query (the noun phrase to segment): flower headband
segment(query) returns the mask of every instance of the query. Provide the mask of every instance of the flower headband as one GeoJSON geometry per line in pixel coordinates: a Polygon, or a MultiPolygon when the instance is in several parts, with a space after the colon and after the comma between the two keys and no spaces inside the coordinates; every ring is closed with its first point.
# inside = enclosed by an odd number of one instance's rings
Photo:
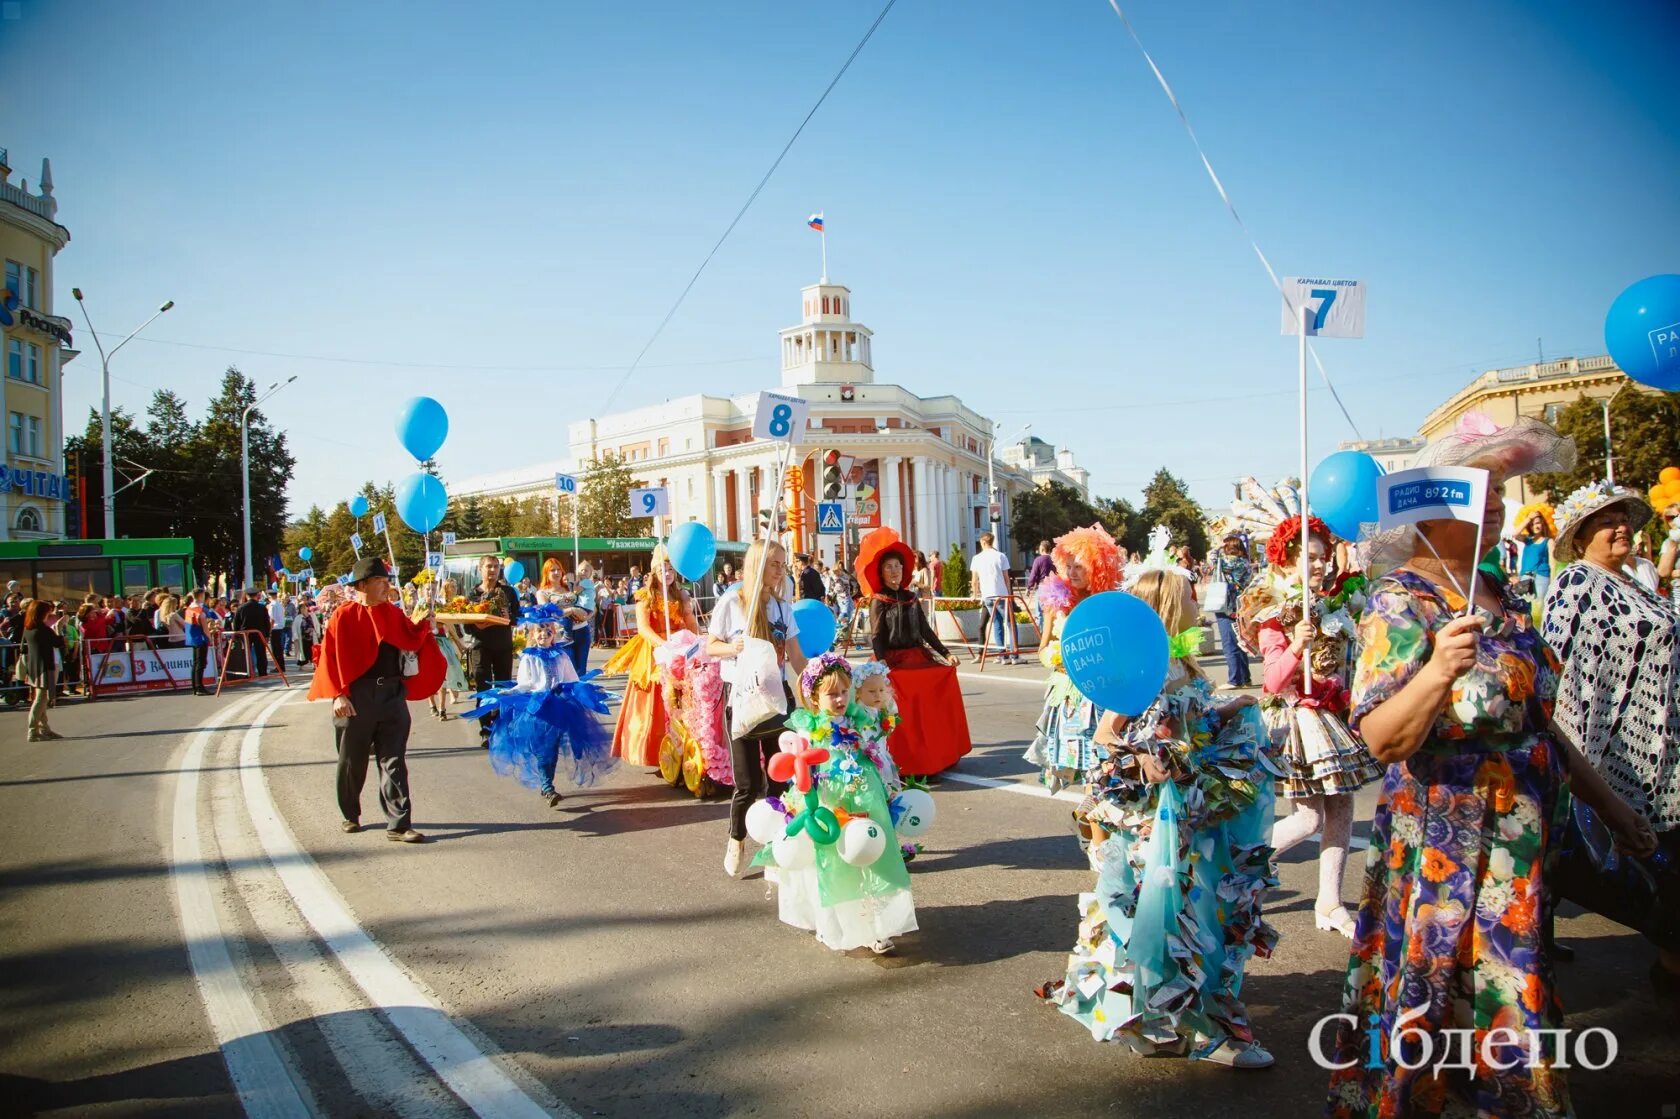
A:
{"type": "Polygon", "coordinates": [[[883,661],[869,660],[856,665],[852,673],[854,681],[859,685],[875,677],[887,677],[889,673],[889,666],[883,661]]]}
{"type": "Polygon", "coordinates": [[[845,674],[849,682],[852,676],[852,667],[845,657],[835,652],[825,652],[809,661],[801,676],[801,684],[805,694],[810,695],[821,678],[829,672],[837,669],[845,674]]]}

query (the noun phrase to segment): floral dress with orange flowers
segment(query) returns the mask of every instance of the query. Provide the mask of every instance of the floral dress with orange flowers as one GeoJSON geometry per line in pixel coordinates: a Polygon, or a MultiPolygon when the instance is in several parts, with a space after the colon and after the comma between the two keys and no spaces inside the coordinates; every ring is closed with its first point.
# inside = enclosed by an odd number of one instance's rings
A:
{"type": "MultiPolygon", "coordinates": [[[[1562,1027],[1562,1014],[1541,940],[1545,859],[1565,823],[1567,796],[1562,754],[1546,732],[1557,687],[1558,662],[1535,628],[1524,602],[1506,593],[1501,617],[1480,612],[1487,624],[1479,640],[1476,667],[1458,681],[1419,752],[1387,769],[1377,807],[1342,1010],[1332,1031],[1331,1061],[1348,1067],[1332,1071],[1326,1113],[1336,1117],[1443,1116],[1516,1116],[1543,1119],[1572,1115],[1564,1074],[1554,1064],[1554,1035],[1534,1033],[1562,1027]],[[1472,1069],[1449,1067],[1463,1062],[1467,1036],[1472,1069]],[[1372,1035],[1380,1036],[1379,1059],[1372,1061],[1372,1035]],[[1389,1042],[1398,1022],[1401,1051],[1389,1042]],[[1485,1060],[1482,1040],[1495,1033],[1485,1060]]],[[[1404,687],[1430,658],[1434,633],[1463,610],[1463,597],[1401,569],[1375,582],[1360,627],[1360,657],[1352,692],[1352,726],[1404,687]]]]}

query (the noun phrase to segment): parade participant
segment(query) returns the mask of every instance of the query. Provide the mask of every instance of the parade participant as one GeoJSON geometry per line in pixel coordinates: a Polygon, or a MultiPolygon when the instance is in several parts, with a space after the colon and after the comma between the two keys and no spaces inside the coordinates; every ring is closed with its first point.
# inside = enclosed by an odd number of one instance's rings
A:
{"type": "MultiPolygon", "coordinates": [[[[459,626],[434,620],[434,637],[445,661],[446,671],[439,691],[429,700],[434,716],[442,722],[450,719],[449,708],[469,687],[464,667],[466,659],[459,637],[459,626]]],[[[453,580],[443,580],[439,600],[446,603],[456,598],[458,588],[453,580]]]]}
{"type": "Polygon", "coordinates": [[[1415,466],[1466,466],[1490,471],[1482,524],[1430,519],[1367,543],[1371,566],[1404,563],[1371,584],[1359,631],[1359,659],[1352,690],[1350,724],[1386,769],[1374,818],[1341,1015],[1330,1034],[1329,1116],[1490,1114],[1559,1117],[1573,1114],[1554,1044],[1563,1018],[1541,932],[1549,859],[1567,816],[1566,782],[1599,812],[1631,854],[1654,849],[1650,828],[1604,784],[1588,762],[1550,732],[1558,666],[1521,599],[1477,580],[1473,609],[1466,600],[1479,538],[1497,539],[1503,520],[1502,489],[1507,478],[1534,470],[1565,471],[1574,465],[1574,444],[1538,420],[1523,418],[1503,429],[1476,414],[1425,448],[1415,466]],[[1420,1058],[1414,1037],[1442,1037],[1448,1029],[1467,1031],[1474,1052],[1490,1054],[1464,1067],[1420,1058]],[[1369,1040],[1378,1034],[1389,1042],[1374,1054],[1369,1040]],[[1538,1030],[1543,1047],[1524,1052],[1538,1030]]]}
{"type": "Polygon", "coordinates": [[[632,765],[658,767],[668,714],[665,710],[654,652],[677,631],[699,632],[690,601],[668,559],[664,545],[655,547],[645,585],[635,592],[637,631],[607,662],[603,670],[606,675],[628,674],[612,744],[612,754],[632,765]]]}
{"type": "Polygon", "coordinates": [[[952,766],[973,747],[953,657],[933,629],[914,592],[906,589],[906,579],[916,565],[916,556],[890,527],[874,530],[861,541],[855,573],[869,598],[873,656],[889,666],[892,689],[903,717],[888,745],[901,773],[917,776],[934,775],[952,766]]]}
{"type": "Polygon", "coordinates": [[[1657,558],[1658,579],[1667,581],[1669,599],[1676,608],[1680,608],[1680,557],[1680,503],[1669,503],[1661,511],[1662,522],[1667,531],[1657,558]]]}
{"type": "MultiPolygon", "coordinates": [[[[1014,598],[1010,586],[1010,567],[1007,557],[994,547],[995,537],[988,531],[979,536],[979,550],[970,563],[972,594],[981,599],[983,614],[981,625],[983,646],[987,632],[994,633],[999,654],[999,664],[1019,664],[1014,598]]],[[[933,594],[939,594],[940,589],[936,583],[933,594]]]]}
{"type": "Polygon", "coordinates": [[[1144,1056],[1184,1056],[1238,1069],[1267,1068],[1275,1059],[1256,1042],[1240,993],[1249,958],[1270,956],[1277,934],[1262,918],[1262,900],[1273,879],[1267,842],[1273,807],[1269,746],[1251,694],[1216,706],[1214,689],[1194,659],[1202,631],[1190,628],[1201,612],[1191,581],[1172,570],[1155,569],[1138,576],[1132,591],[1158,614],[1172,638],[1168,677],[1159,697],[1136,719],[1106,712],[1097,737],[1109,755],[1092,770],[1092,822],[1112,838],[1093,838],[1098,876],[1095,893],[1080,896],[1080,933],[1064,977],[1044,985],[1037,992],[1090,1030],[1094,1040],[1120,1042],[1144,1056]]]}
{"type": "Polygon", "coordinates": [[[611,739],[594,716],[608,714],[607,694],[593,682],[579,679],[566,650],[567,615],[558,603],[552,602],[523,609],[516,622],[526,637],[513,685],[481,699],[482,706],[494,708],[498,714],[491,735],[490,760],[496,773],[512,777],[545,798],[551,807],[557,807],[563,798],[554,786],[560,760],[566,761],[566,779],[579,788],[592,786],[619,763],[611,753],[611,739]]]}
{"type": "Polygon", "coordinates": [[[1516,571],[1519,582],[1528,581],[1520,588],[1533,602],[1536,622],[1540,621],[1548,592],[1552,571],[1551,561],[1552,541],[1557,535],[1554,512],[1552,505],[1537,501],[1521,508],[1515,520],[1520,527],[1517,537],[1520,547],[1516,571]]]}
{"type": "MultiPolygon", "coordinates": [[[[738,869],[747,832],[745,815],[753,803],[765,796],[769,783],[764,767],[766,753],[776,750],[776,740],[785,725],[785,718],[770,718],[736,735],[732,715],[732,702],[737,680],[738,658],[748,637],[771,642],[784,675],[789,666],[796,674],[804,669],[807,660],[797,641],[798,626],[785,589],[788,582],[786,552],[780,543],[759,540],[750,545],[742,564],[742,581],[728,589],[715,606],[708,627],[707,652],[721,663],[721,675],[726,686],[725,717],[731,738],[730,751],[733,775],[728,838],[723,864],[727,875],[733,877],[738,869]]],[[[789,712],[794,708],[792,695],[784,680],[784,695],[789,712]]]]}
{"type": "Polygon", "coordinates": [[[1265,553],[1270,566],[1241,599],[1238,622],[1245,641],[1259,650],[1264,660],[1262,715],[1284,770],[1283,795],[1294,802],[1294,812],[1275,826],[1271,843],[1278,856],[1314,834],[1319,834],[1319,884],[1314,916],[1316,928],[1352,937],[1355,923],[1342,902],[1342,886],[1354,815],[1353,792],[1382,776],[1382,768],[1346,726],[1351,641],[1363,602],[1363,576],[1350,577],[1329,588],[1324,585],[1334,534],[1320,518],[1308,517],[1304,538],[1301,517],[1295,514],[1273,527],[1265,553]],[[1313,614],[1305,618],[1298,562],[1306,548],[1313,614]],[[1310,696],[1302,695],[1303,661],[1310,661],[1313,682],[1310,696]]]}
{"type": "MultiPolygon", "coordinates": [[[[468,656],[467,670],[474,693],[486,692],[495,684],[511,681],[513,673],[512,621],[518,616],[520,605],[517,592],[501,579],[502,567],[499,557],[485,554],[479,561],[480,581],[467,596],[470,604],[491,603],[491,613],[507,620],[508,624],[489,622],[471,622],[461,630],[461,643],[468,656]]],[[[492,712],[479,720],[480,745],[488,747],[494,716],[492,712]]]]}
{"type": "MultiPolygon", "coordinates": [[[[840,952],[867,946],[878,956],[893,951],[893,938],[918,929],[908,875],[892,821],[888,788],[882,770],[892,764],[880,737],[859,735],[857,708],[852,699],[852,668],[841,654],[825,652],[809,661],[801,677],[804,706],[792,713],[786,724],[813,748],[827,751],[827,758],[813,772],[819,805],[833,813],[840,830],[874,827],[884,834],[854,855],[846,842],[813,843],[809,834],[797,836],[794,845],[815,847],[808,866],[797,856],[792,866],[780,865],[775,844],[761,849],[754,864],[777,867],[778,914],[784,923],[814,932],[819,943],[840,952]]],[[[791,819],[801,802],[791,789],[772,805],[781,807],[784,818],[791,819]]]]}
{"type": "MultiPolygon", "coordinates": [[[[1650,521],[1651,508],[1633,492],[1600,482],[1574,491],[1557,509],[1556,555],[1567,563],[1554,582],[1546,603],[1544,636],[1562,663],[1556,706],[1557,723],[1617,796],[1651,822],[1659,843],[1670,859],[1680,860],[1680,610],[1632,576],[1626,564],[1633,529],[1650,521]]],[[[1650,973],[1653,986],[1666,1000],[1680,1004],[1680,940],[1671,926],[1663,936],[1643,930],[1658,946],[1659,960],[1650,973]]]]}
{"type": "Polygon", "coordinates": [[[446,668],[427,622],[410,620],[390,600],[390,574],[382,558],[368,555],[354,564],[350,584],[357,600],[337,607],[326,631],[307,699],[331,699],[334,718],[347,720],[338,741],[337,796],[344,832],[359,831],[361,793],[371,755],[378,760],[380,803],[387,819],[387,839],[407,843],[423,843],[426,837],[412,828],[406,749],[411,725],[407,701],[424,699],[436,691],[446,668]],[[404,676],[403,653],[416,654],[415,674],[404,676]]]}
{"type": "Polygon", "coordinates": [[[1220,549],[1210,561],[1210,595],[1223,585],[1223,602],[1208,610],[1215,615],[1221,650],[1226,662],[1228,688],[1242,688],[1252,686],[1248,654],[1238,639],[1236,621],[1237,604],[1254,577],[1242,533],[1232,530],[1224,535],[1220,549]]]}
{"type": "MultiPolygon", "coordinates": [[[[902,721],[891,687],[889,666],[883,661],[869,660],[852,667],[856,710],[853,714],[853,720],[861,736],[866,740],[878,739],[885,745],[902,721]]],[[[889,792],[896,792],[904,787],[903,779],[889,748],[876,754],[877,767],[889,792]]]]}
{"type": "Polygon", "coordinates": [[[1123,574],[1115,541],[1100,524],[1076,529],[1058,537],[1049,555],[1055,572],[1041,581],[1037,598],[1043,620],[1039,658],[1050,671],[1034,739],[1024,757],[1041,770],[1040,781],[1053,791],[1083,780],[1098,756],[1091,743],[1103,711],[1077,691],[1062,666],[1059,635],[1072,609],[1091,595],[1118,588],[1123,574]]]}
{"type": "Polygon", "coordinates": [[[575,670],[581,676],[588,672],[588,659],[594,636],[594,619],[597,611],[599,590],[591,564],[585,559],[578,564],[574,604],[566,612],[569,620],[570,642],[567,648],[575,670]]]}

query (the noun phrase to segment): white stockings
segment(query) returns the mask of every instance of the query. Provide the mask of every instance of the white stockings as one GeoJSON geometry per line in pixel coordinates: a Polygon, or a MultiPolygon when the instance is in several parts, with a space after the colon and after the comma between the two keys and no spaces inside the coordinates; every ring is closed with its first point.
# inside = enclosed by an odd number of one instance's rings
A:
{"type": "Polygon", "coordinates": [[[1316,832],[1320,833],[1319,886],[1316,910],[1324,915],[1343,907],[1341,891],[1353,823],[1353,796],[1344,794],[1306,798],[1295,801],[1295,811],[1275,825],[1272,844],[1279,855],[1316,832]]]}

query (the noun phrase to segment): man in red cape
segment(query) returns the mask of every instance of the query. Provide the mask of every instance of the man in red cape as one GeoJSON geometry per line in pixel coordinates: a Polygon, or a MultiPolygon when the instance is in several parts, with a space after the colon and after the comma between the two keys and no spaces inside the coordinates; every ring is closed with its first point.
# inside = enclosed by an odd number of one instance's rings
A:
{"type": "Polygon", "coordinates": [[[341,606],[332,614],[320,647],[308,699],[331,699],[335,718],[345,720],[338,744],[337,795],[345,832],[359,831],[360,797],[371,756],[377,760],[380,772],[380,801],[387,820],[387,839],[420,844],[426,837],[411,828],[406,750],[411,724],[407,703],[434,695],[443,681],[447,665],[428,624],[409,619],[391,600],[390,573],[381,559],[371,556],[359,560],[350,574],[356,601],[341,606]],[[403,676],[403,653],[417,654],[418,673],[403,676]]]}

